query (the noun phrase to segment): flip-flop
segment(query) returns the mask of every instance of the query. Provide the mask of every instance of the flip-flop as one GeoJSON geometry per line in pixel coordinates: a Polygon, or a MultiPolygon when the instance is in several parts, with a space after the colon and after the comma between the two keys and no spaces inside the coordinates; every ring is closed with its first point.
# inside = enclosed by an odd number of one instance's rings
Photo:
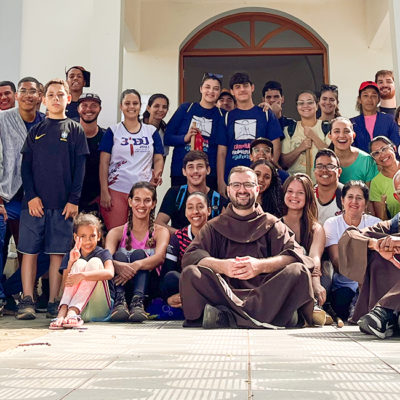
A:
{"type": "Polygon", "coordinates": [[[63,325],[64,328],[79,328],[83,326],[84,322],[80,315],[73,315],[75,316],[70,316],[65,318],[65,322],[63,325]]]}
{"type": "Polygon", "coordinates": [[[50,321],[49,329],[52,330],[60,330],[64,329],[64,327],[65,319],[62,317],[58,317],[53,319],[50,321]],[[56,325],[56,322],[60,319],[62,319],[63,320],[61,324],[62,325],[56,325]]]}

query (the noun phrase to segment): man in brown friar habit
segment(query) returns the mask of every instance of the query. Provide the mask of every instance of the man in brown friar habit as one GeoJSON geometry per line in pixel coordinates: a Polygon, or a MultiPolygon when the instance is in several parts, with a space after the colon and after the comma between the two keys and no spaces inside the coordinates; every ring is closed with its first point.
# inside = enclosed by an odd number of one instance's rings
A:
{"type": "Polygon", "coordinates": [[[305,322],[312,324],[313,294],[310,272],[314,266],[312,259],[304,255],[304,250],[295,240],[293,232],[282,222],[272,215],[264,213],[256,201],[259,190],[256,173],[248,167],[238,166],[231,170],[228,180],[227,192],[231,202],[224,213],[208,222],[201,230],[188,248],[182,260],[183,271],[180,282],[180,290],[185,318],[184,327],[223,328],[269,328],[303,326],[305,322]]]}
{"type": "MultiPolygon", "coordinates": [[[[346,230],[339,242],[339,272],[352,280],[359,282],[360,288],[359,296],[356,304],[352,320],[358,324],[362,332],[373,335],[381,339],[392,336],[399,330],[400,292],[400,226],[399,222],[400,212],[390,220],[380,222],[370,227],[360,230],[352,226],[346,230]]],[[[400,170],[393,176],[394,196],[400,203],[400,170]]]]}

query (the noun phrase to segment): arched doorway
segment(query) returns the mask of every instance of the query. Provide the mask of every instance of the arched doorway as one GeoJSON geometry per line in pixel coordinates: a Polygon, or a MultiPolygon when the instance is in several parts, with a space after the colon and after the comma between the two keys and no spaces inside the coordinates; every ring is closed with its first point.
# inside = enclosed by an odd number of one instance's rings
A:
{"type": "Polygon", "coordinates": [[[276,80],[282,83],[286,99],[285,110],[286,115],[296,116],[296,108],[294,102],[295,93],[303,89],[311,89],[317,91],[322,83],[328,82],[328,73],[327,50],[323,42],[310,31],[298,23],[286,17],[265,12],[244,12],[223,17],[198,30],[185,44],[180,50],[180,102],[198,100],[199,95],[198,90],[199,82],[204,72],[218,73],[224,75],[223,81],[224,87],[228,87],[229,77],[237,71],[244,71],[249,73],[256,86],[254,101],[258,102],[261,98],[261,91],[265,82],[269,80],[276,80]]]}

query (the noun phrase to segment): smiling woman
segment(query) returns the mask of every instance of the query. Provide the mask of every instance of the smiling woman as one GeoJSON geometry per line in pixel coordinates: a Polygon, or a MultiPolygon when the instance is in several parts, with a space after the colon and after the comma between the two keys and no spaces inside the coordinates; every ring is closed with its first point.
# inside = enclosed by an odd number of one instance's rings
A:
{"type": "Polygon", "coordinates": [[[312,171],[312,161],[319,150],[328,146],[330,142],[324,133],[321,126],[322,121],[317,119],[316,115],[317,111],[317,99],[315,93],[307,90],[299,93],[296,97],[297,110],[300,116],[301,120],[297,122],[294,131],[288,125],[284,129],[284,133],[285,137],[282,143],[281,163],[284,168],[287,168],[289,173],[307,173],[310,177],[313,176],[312,171]]]}
{"type": "Polygon", "coordinates": [[[128,194],[133,184],[139,181],[151,182],[155,187],[163,183],[161,178],[164,164],[163,155],[164,151],[159,133],[153,125],[148,125],[140,122],[139,115],[141,104],[140,94],[135,89],[127,89],[121,95],[120,108],[124,115],[124,120],[106,131],[99,146],[100,156],[100,174],[101,196],[100,200],[101,212],[108,230],[116,226],[122,225],[126,221],[128,213],[128,194]]]}

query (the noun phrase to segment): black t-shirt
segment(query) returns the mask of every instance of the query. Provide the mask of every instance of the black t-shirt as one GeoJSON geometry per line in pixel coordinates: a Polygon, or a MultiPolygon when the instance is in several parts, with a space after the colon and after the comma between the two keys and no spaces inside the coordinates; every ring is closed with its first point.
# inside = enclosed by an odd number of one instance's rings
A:
{"type": "MultiPolygon", "coordinates": [[[[30,130],[22,150],[23,156],[21,171],[26,202],[38,195],[46,209],[63,209],[67,202],[78,204],[82,188],[84,173],[84,165],[86,156],[89,152],[85,134],[81,125],[67,118],[61,120],[46,118],[30,130]]],[[[26,208],[25,200],[22,207],[26,208]]]]}
{"type": "Polygon", "coordinates": [[[100,153],[98,149],[99,144],[105,132],[104,128],[99,127],[98,133],[93,138],[87,138],[88,145],[90,154],[87,156],[86,161],[85,175],[82,190],[80,202],[80,208],[87,205],[100,195],[99,169],[100,157],[100,153]]]}
{"type": "Polygon", "coordinates": [[[77,122],[81,121],[80,120],[80,117],[78,111],[78,106],[79,104],[80,103],[71,101],[67,106],[66,109],[66,116],[71,119],[72,119],[77,122]]]}
{"type": "MultiPolygon", "coordinates": [[[[166,192],[159,211],[168,215],[171,220],[171,226],[177,229],[180,229],[190,224],[185,215],[185,206],[187,198],[189,194],[187,189],[180,194],[180,190],[181,186],[173,186],[166,192]]],[[[211,188],[207,194],[213,211],[209,218],[209,219],[220,214],[222,210],[227,204],[227,200],[212,189],[211,188]],[[219,198],[218,202],[215,200],[219,198]]]]}
{"type": "MultiPolygon", "coordinates": [[[[112,257],[109,251],[109,250],[96,246],[96,248],[89,255],[85,257],[81,256],[80,258],[86,260],[84,261],[89,261],[91,258],[96,257],[100,258],[103,264],[108,260],[112,260],[112,257]]],[[[69,258],[70,254],[66,253],[63,258],[59,271],[61,274],[68,266],[69,258]]]]}

